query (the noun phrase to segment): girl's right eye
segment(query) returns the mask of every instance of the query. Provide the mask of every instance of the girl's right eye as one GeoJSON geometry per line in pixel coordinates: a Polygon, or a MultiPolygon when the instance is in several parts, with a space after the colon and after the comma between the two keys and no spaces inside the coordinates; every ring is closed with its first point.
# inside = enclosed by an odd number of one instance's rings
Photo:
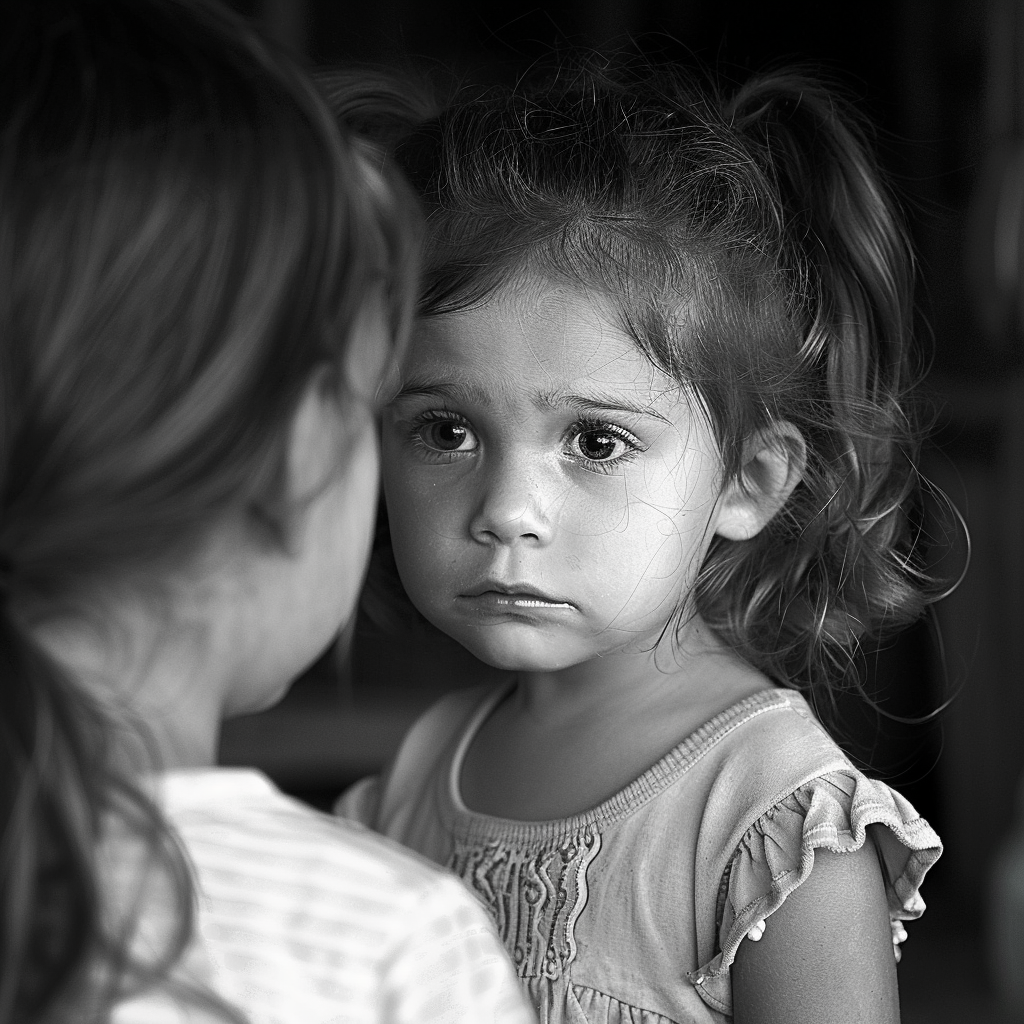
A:
{"type": "Polygon", "coordinates": [[[478,440],[470,427],[460,419],[449,414],[427,414],[414,429],[414,437],[425,448],[438,454],[452,454],[473,451],[478,447],[478,440]]]}

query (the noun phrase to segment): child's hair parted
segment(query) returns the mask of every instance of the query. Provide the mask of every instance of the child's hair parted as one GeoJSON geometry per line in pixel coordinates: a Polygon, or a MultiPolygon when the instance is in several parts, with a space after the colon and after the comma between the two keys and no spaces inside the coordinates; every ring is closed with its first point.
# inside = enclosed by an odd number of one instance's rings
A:
{"type": "Polygon", "coordinates": [[[486,92],[458,100],[405,139],[397,154],[426,204],[429,225],[421,314],[429,317],[472,307],[524,277],[600,290],[644,354],[696,397],[720,446],[726,481],[741,476],[747,442],[786,420],[807,442],[802,482],[766,528],[748,541],[715,538],[695,586],[693,606],[719,637],[771,678],[806,691],[817,706],[832,700],[836,686],[855,678],[853,654],[863,640],[916,620],[930,596],[916,551],[917,437],[907,406],[914,262],[897,207],[883,180],[858,117],[834,92],[798,72],[765,74],[728,96],[670,67],[601,68],[593,64],[562,71],[538,86],[486,92]]]}
{"type": "Polygon", "coordinates": [[[402,190],[358,144],[345,141],[321,98],[296,69],[220,5],[187,0],[44,1],[7,7],[0,53],[0,855],[0,1022],[41,1020],[60,1006],[74,1007],[77,1019],[101,1019],[113,999],[166,973],[189,939],[191,895],[185,863],[156,810],[111,756],[111,713],[55,664],[32,639],[32,630],[56,614],[90,615],[88,600],[109,585],[146,587],[197,549],[212,528],[234,513],[250,513],[277,535],[288,425],[313,372],[324,366],[344,411],[349,331],[369,292],[385,296],[397,339],[410,312],[417,247],[402,190]],[[95,872],[96,843],[109,827],[136,838],[177,897],[173,925],[145,964],[132,958],[131,921],[111,920],[95,872]]]}

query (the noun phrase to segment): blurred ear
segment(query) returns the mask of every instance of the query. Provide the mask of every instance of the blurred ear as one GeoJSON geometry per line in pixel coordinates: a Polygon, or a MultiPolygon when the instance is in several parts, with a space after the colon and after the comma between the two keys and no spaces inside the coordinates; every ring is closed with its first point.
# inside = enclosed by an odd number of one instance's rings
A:
{"type": "Polygon", "coordinates": [[[744,446],[744,460],[740,475],[727,484],[719,504],[715,533],[730,540],[746,540],[758,534],[783,506],[802,477],[806,463],[806,444],[799,430],[786,421],[780,421],[753,435],[744,446]]]}
{"type": "Polygon", "coordinates": [[[394,353],[386,307],[376,287],[354,318],[342,360],[340,386],[334,369],[327,362],[314,369],[294,413],[290,429],[287,457],[287,498],[300,504],[314,496],[337,476],[347,471],[352,437],[367,429],[379,401],[379,393],[385,377],[395,373],[394,353]]]}
{"type": "Polygon", "coordinates": [[[339,470],[343,459],[343,443],[345,420],[340,407],[341,402],[332,383],[332,376],[328,367],[324,366],[316,369],[305,386],[302,396],[293,414],[288,437],[285,500],[291,505],[301,506],[315,496],[339,470]]]}
{"type": "Polygon", "coordinates": [[[281,476],[248,506],[248,512],[261,540],[269,539],[274,547],[295,554],[294,544],[310,506],[326,489],[349,472],[351,455],[357,449],[362,433],[375,430],[375,421],[367,400],[339,387],[337,368],[326,361],[313,369],[303,388],[286,430],[281,476]]]}

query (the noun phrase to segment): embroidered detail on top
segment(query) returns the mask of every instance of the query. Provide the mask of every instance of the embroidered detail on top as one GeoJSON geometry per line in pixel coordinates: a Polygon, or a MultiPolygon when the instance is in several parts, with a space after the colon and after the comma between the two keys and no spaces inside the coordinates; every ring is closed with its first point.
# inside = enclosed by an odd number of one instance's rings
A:
{"type": "Polygon", "coordinates": [[[484,902],[496,924],[498,932],[521,978],[544,977],[554,981],[576,957],[575,925],[586,905],[588,897],[587,870],[601,848],[601,835],[592,824],[586,824],[572,834],[524,849],[495,842],[479,845],[457,839],[448,866],[465,881],[484,902]]]}

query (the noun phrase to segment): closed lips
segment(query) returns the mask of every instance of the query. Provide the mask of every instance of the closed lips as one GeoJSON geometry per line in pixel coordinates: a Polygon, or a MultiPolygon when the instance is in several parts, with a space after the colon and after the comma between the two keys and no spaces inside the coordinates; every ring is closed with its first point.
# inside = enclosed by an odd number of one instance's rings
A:
{"type": "Polygon", "coordinates": [[[533,607],[558,606],[571,607],[571,603],[560,598],[548,595],[534,588],[526,586],[510,586],[493,583],[488,583],[463,596],[469,598],[487,598],[499,604],[506,603],[519,607],[533,607]]]}

